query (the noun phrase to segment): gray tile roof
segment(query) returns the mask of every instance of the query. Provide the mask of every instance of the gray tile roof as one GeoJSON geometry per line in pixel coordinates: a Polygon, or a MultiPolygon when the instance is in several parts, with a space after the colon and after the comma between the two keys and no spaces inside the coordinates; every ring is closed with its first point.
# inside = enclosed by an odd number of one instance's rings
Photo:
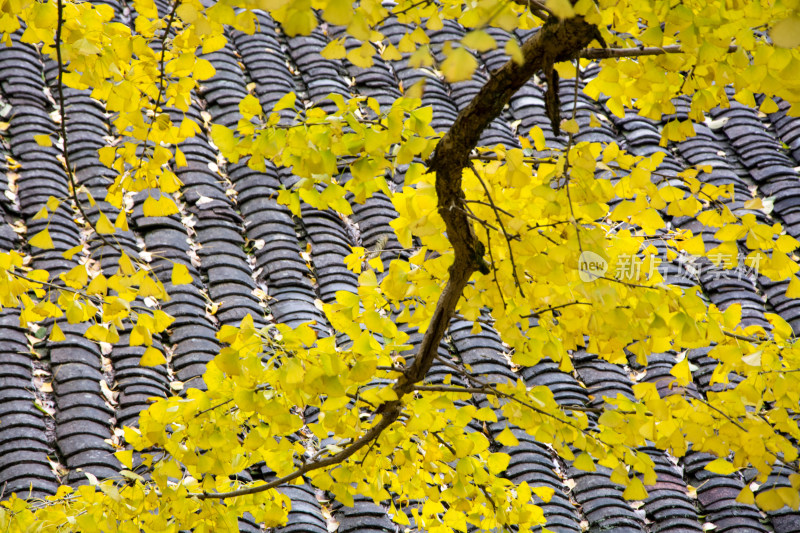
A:
{"type": "MultiPolygon", "coordinates": [[[[342,262],[354,244],[372,248],[386,239],[384,261],[390,261],[399,245],[389,224],[396,212],[382,192],[355,208],[349,220],[304,204],[299,219],[274,200],[277,190],[297,180],[286,168],[255,172],[242,162],[223,164],[204,132],[181,145],[189,166],[174,169],[184,184],[180,216],[144,218],[142,193],[135,199],[130,231],[114,234],[128,256],[148,262],[172,298],[162,306],[176,321],[155,344],[173,350],[170,364],[149,368],[138,366],[144,348],[128,346],[130,328],[121,332],[119,344],[103,348],[83,338],[83,326],[62,326],[66,341],[30,343],[14,309],[0,310],[0,483],[6,496],[15,491],[39,497],[54,493],[59,483],[82,484],[88,471],[99,478],[115,475],[118,467],[111,445],[123,425],[135,425],[149,398],[175,394],[174,382],[200,386],[205,365],[220,350],[215,334],[221,324],[236,325],[248,313],[260,324],[282,322],[294,326],[314,319],[324,335],[328,326],[315,301],[331,302],[337,290],[357,291],[357,277],[342,262]],[[191,285],[171,286],[172,261],[185,265],[195,280],[191,285]],[[212,301],[221,304],[215,314],[208,311],[212,301]]],[[[554,498],[542,505],[552,531],[699,532],[710,522],[721,532],[800,531],[800,514],[787,508],[767,514],[735,500],[748,475],[717,476],[703,469],[712,456],[692,451],[679,462],[653,447],[645,449],[656,465],[658,480],[641,507],[635,509],[601,466],[595,473],[577,470],[520,430],[513,430],[520,444],[502,449],[512,457],[505,475],[511,480],[554,488],[554,498]]],[[[238,102],[252,90],[266,110],[289,90],[329,111],[328,93],[368,95],[387,105],[418,80],[427,80],[422,104],[434,107],[433,128],[445,130],[487,79],[487,73],[507,61],[501,50],[506,40],[526,37],[489,29],[501,49],[480,55],[481,67],[470,81],[448,84],[430,71],[412,68],[406,58],[391,62],[377,61],[370,70],[323,58],[319,51],[342,31],[317,29],[309,36],[287,38],[267,15],[258,14],[259,30],[252,36],[233,30],[224,49],[206,55],[217,74],[202,84],[187,115],[203,124],[206,111],[214,122],[232,126],[238,121],[238,102]]],[[[696,137],[660,149],[660,128],[671,116],[656,122],[630,113],[620,119],[580,92],[573,103],[573,80],[561,80],[561,107],[571,110],[576,104],[578,124],[585,126],[593,113],[604,119],[600,128],[582,128],[576,140],[615,142],[636,155],[666,153],[661,171],[672,175],[692,164],[713,164],[713,173],[700,176],[710,184],[733,184],[738,200],[729,204],[734,213],[768,219],[762,211],[748,211],[740,198],[775,197],[771,220],[782,222],[791,236],[800,237],[800,119],[785,116],[785,108],[766,116],[739,104],[713,111],[714,129],[698,123],[696,137]]],[[[47,221],[33,218],[50,196],[68,197],[68,183],[55,147],[38,146],[33,135],[56,133],[52,95],[57,67],[14,34],[12,47],[0,47],[0,108],[9,126],[0,136],[0,201],[5,221],[0,227],[0,250],[26,249],[25,237],[49,226],[55,249],[33,251],[32,266],[56,276],[78,264],[61,253],[83,242],[70,207],[63,203],[47,221]],[[14,231],[21,220],[28,232],[14,231]]],[[[471,323],[455,318],[440,352],[470,366],[488,382],[522,377],[529,386],[547,385],[561,404],[601,406],[603,396],[632,396],[632,371],[643,371],[633,360],[627,369],[581,351],[574,354],[575,374],[562,372],[548,359],[516,373],[506,364],[499,336],[489,327],[473,335],[471,323]]],[[[115,135],[102,105],[84,91],[66,90],[70,158],[80,181],[99,203],[87,213],[96,218],[99,208],[113,220],[116,210],[102,199],[113,175],[99,160],[96,151],[115,135]]],[[[740,279],[725,278],[707,263],[698,280],[709,300],[723,307],[739,301],[746,323],[768,326],[763,313],[775,311],[800,332],[800,301],[785,298],[786,285],[748,274],[740,279]]],[[[328,503],[328,496],[307,485],[282,488],[294,505],[284,532],[327,532],[323,505],[332,512],[341,533],[398,531],[384,509],[362,498],[352,508],[328,503]]],[[[546,116],[542,88],[533,80],[512,98],[509,108],[483,132],[481,143],[519,146],[514,132],[541,126],[550,145],[564,147],[566,138],[555,135],[546,116]]],[[[697,369],[689,393],[699,395],[722,386],[709,384],[714,362],[700,349],[687,354],[697,369]]],[[[652,353],[642,380],[666,386],[676,356],[652,353]]],[[[108,274],[116,271],[120,251],[96,239],[89,242],[89,254],[108,274]]],[[[465,29],[447,20],[442,30],[429,34],[437,55],[444,41],[461,38],[465,29]]],[[[688,217],[674,217],[672,225],[702,233],[709,244],[715,232],[688,217]]],[[[383,32],[396,45],[407,28],[390,17],[383,32]]],[[[130,24],[130,5],[109,0],[120,22],[130,24]]],[[[472,428],[494,438],[506,427],[502,417],[499,422],[472,428]]],[[[791,470],[778,466],[768,484],[787,485],[791,470]]],[[[429,382],[441,382],[451,370],[438,363],[431,370],[429,382]]],[[[686,118],[688,102],[677,101],[677,117],[686,118]]],[[[243,517],[240,529],[255,532],[259,527],[243,517]]],[[[271,473],[255,470],[242,474],[260,478],[271,473]]],[[[675,261],[669,271],[676,276],[683,267],[675,261]]],[[[358,44],[348,38],[344,43],[349,50],[358,44]]],[[[410,330],[412,342],[419,342],[420,335],[410,330]]],[[[401,172],[392,186],[402,186],[401,172]]]]}

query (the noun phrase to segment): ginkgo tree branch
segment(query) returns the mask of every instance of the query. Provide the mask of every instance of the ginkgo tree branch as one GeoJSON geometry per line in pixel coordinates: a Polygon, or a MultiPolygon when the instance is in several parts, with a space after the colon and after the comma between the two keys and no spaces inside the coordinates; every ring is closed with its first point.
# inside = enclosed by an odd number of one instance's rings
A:
{"type": "Polygon", "coordinates": [[[756,344],[761,344],[769,341],[769,339],[761,338],[753,336],[747,336],[733,333],[728,331],[722,330],[723,334],[731,338],[748,342],[756,344]]]}
{"type": "MultiPolygon", "coordinates": [[[[679,53],[685,53],[681,45],[668,45],[663,47],[642,47],[620,48],[588,48],[580,52],[580,57],[586,59],[596,59],[619,58],[629,57],[652,56],[679,53]]],[[[738,51],[738,46],[734,45],[730,45],[727,49],[727,53],[732,53],[738,51]]]]}
{"type": "Polygon", "coordinates": [[[527,315],[523,315],[522,318],[538,318],[542,313],[551,312],[567,307],[572,306],[579,305],[583,305],[592,306],[593,304],[589,302],[577,301],[570,302],[545,308],[535,310],[531,313],[527,315]]]}
{"type": "Polygon", "coordinates": [[[470,154],[475,147],[482,131],[497,117],[513,95],[539,70],[547,64],[570,59],[595,39],[598,30],[579,16],[560,21],[550,20],[522,46],[522,63],[511,60],[495,72],[469,104],[459,114],[451,127],[440,140],[427,164],[429,170],[436,173],[435,185],[439,213],[446,225],[448,239],[453,247],[453,261],[448,271],[449,277],[438,301],[413,362],[398,379],[393,388],[396,398],[379,406],[374,414],[381,417],[367,432],[337,453],[305,464],[287,475],[264,484],[226,492],[206,492],[189,494],[199,499],[222,499],[258,493],[286,484],[312,471],[340,464],[379,437],[381,433],[398,419],[403,410],[403,398],[414,391],[415,387],[424,379],[431,367],[459,300],[473,273],[477,271],[488,274],[490,269],[483,257],[485,248],[475,234],[464,208],[465,196],[462,186],[462,173],[470,166],[470,154]]]}
{"type": "MultiPolygon", "coordinates": [[[[435,392],[463,394],[481,394],[495,396],[517,402],[539,413],[548,416],[552,415],[536,408],[525,402],[511,395],[502,392],[488,385],[477,387],[451,386],[444,385],[417,385],[414,390],[422,392],[435,392]]],[[[573,405],[564,405],[560,406],[565,410],[571,410],[585,412],[601,413],[604,411],[599,408],[588,408],[583,406],[573,405]]],[[[564,420],[556,418],[556,419],[564,423],[564,420]]]]}
{"type": "Polygon", "coordinates": [[[396,390],[401,397],[425,377],[437,353],[439,343],[443,337],[458,301],[472,274],[477,271],[488,274],[490,270],[483,257],[484,253],[483,245],[475,234],[462,206],[466,200],[462,185],[462,174],[469,166],[470,154],[475,147],[483,130],[497,117],[513,95],[539,70],[548,64],[569,59],[595,39],[597,29],[579,16],[561,21],[548,20],[541,30],[522,45],[522,63],[510,60],[501,68],[493,72],[489,80],[457,117],[453,124],[437,144],[435,151],[428,161],[428,168],[436,174],[435,187],[438,200],[438,211],[445,223],[448,239],[453,247],[454,255],[449,271],[449,280],[439,300],[414,362],[399,381],[396,390]]]}

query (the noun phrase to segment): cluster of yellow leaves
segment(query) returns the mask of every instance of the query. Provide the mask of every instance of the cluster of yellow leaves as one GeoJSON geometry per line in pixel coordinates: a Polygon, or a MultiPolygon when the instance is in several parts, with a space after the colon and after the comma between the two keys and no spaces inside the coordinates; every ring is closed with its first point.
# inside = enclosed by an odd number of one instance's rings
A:
{"type": "Polygon", "coordinates": [[[656,0],[647,3],[608,1],[600,2],[601,29],[613,25],[614,33],[603,33],[609,46],[623,47],[640,46],[661,48],[677,45],[685,53],[603,60],[601,73],[585,89],[586,94],[594,98],[605,95],[609,110],[621,117],[626,107],[638,109],[643,116],[658,119],[661,115],[674,113],[673,98],[681,94],[691,95],[692,101],[690,119],[702,122],[704,113],[716,106],[727,106],[728,100],[724,88],[732,84],[736,87],[736,101],[756,108],[754,94],[768,94],[760,109],[768,114],[778,109],[772,97],[778,96],[794,104],[789,112],[795,116],[800,112],[800,78],[796,75],[800,70],[800,52],[791,35],[798,28],[797,3],[793,1],[763,4],[750,2],[730,2],[687,4],[656,0]],[[772,43],[751,28],[769,26],[772,43]]]}
{"type": "Polygon", "coordinates": [[[388,171],[393,172],[396,166],[411,163],[415,157],[428,158],[435,144],[434,130],[428,126],[433,114],[431,108],[420,108],[419,98],[398,98],[389,110],[382,111],[376,99],[361,97],[346,100],[340,95],[332,94],[328,97],[336,104],[337,113],[329,115],[318,108],[309,109],[301,123],[290,125],[280,124],[279,110],[296,108],[295,94],[290,93],[278,102],[266,118],[255,97],[247,97],[240,103],[240,110],[245,118],[241,119],[236,131],[216,123],[211,130],[213,142],[228,160],[235,161],[247,155],[249,168],[263,171],[267,162],[292,168],[293,173],[300,178],[292,191],[282,191],[277,200],[289,206],[295,215],[300,216],[299,200],[319,209],[332,208],[345,215],[353,214],[350,205],[344,198],[347,192],[352,193],[357,202],[362,202],[378,190],[391,195],[384,177],[388,171]],[[343,185],[339,184],[341,169],[346,165],[350,179],[343,185]],[[254,116],[263,119],[257,128],[251,120],[254,116]],[[374,114],[375,119],[365,120],[368,113],[374,114]],[[320,192],[317,187],[318,183],[325,186],[320,192]]]}

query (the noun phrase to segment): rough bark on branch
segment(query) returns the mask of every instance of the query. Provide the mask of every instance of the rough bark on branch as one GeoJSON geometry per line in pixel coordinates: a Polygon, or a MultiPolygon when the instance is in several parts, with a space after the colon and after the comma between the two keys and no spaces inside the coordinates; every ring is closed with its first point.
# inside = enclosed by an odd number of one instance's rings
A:
{"type": "MultiPolygon", "coordinates": [[[[680,45],[669,45],[662,47],[617,48],[590,48],[582,51],[579,57],[587,59],[599,59],[646,56],[662,55],[674,53],[684,53],[680,45]]],[[[727,50],[727,53],[734,53],[739,47],[735,45],[730,45],[727,50]]]]}

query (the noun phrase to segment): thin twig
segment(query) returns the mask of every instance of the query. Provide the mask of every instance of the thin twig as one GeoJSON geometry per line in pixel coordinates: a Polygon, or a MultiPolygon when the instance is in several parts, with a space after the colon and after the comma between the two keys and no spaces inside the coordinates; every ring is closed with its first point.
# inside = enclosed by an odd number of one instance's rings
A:
{"type": "Polygon", "coordinates": [[[457,453],[455,449],[441,437],[437,431],[433,431],[431,432],[438,441],[444,446],[455,456],[457,456],[457,453]]]}
{"type": "MultiPolygon", "coordinates": [[[[469,158],[473,160],[488,161],[505,161],[505,158],[501,158],[497,155],[490,155],[487,154],[483,155],[474,155],[469,158]]],[[[538,158],[530,156],[522,159],[526,162],[535,163],[554,163],[555,161],[552,157],[542,158],[538,158]]]]}
{"type": "Polygon", "coordinates": [[[737,421],[732,418],[727,414],[718,408],[712,405],[706,401],[700,398],[691,398],[700,403],[705,405],[711,409],[719,413],[730,422],[740,429],[746,433],[749,431],[737,421]]]}
{"type": "Polygon", "coordinates": [[[376,444],[378,439],[374,439],[370,444],[363,458],[359,461],[356,463],[360,466],[363,466],[364,462],[376,444]]]}
{"type": "Polygon", "coordinates": [[[464,208],[455,208],[464,212],[466,216],[474,220],[483,226],[499,233],[500,231],[498,228],[477,216],[469,209],[469,207],[465,204],[464,208]]]}
{"type": "Polygon", "coordinates": [[[540,314],[548,312],[552,312],[559,309],[575,305],[586,305],[591,306],[592,304],[588,302],[575,301],[567,303],[540,309],[534,311],[530,314],[521,316],[521,318],[537,318],[540,314]]]}
{"type": "Polygon", "coordinates": [[[641,288],[653,290],[662,290],[662,288],[657,286],[650,286],[623,281],[615,278],[611,278],[606,276],[601,276],[594,274],[589,274],[596,278],[621,284],[627,286],[631,288],[641,288]]]}
{"type": "Polygon", "coordinates": [[[495,206],[494,203],[490,203],[479,200],[465,200],[465,203],[471,203],[478,204],[493,208],[497,212],[502,213],[512,218],[515,216],[507,211],[501,208],[495,206]]]}
{"type": "Polygon", "coordinates": [[[52,289],[66,292],[84,297],[90,303],[94,305],[102,305],[103,301],[99,297],[82,293],[79,290],[70,288],[71,287],[60,286],[49,282],[34,280],[24,275],[17,272],[8,270],[6,273],[19,279],[27,281],[33,284],[37,284],[52,289]]]}
{"type": "Polygon", "coordinates": [[[402,373],[405,369],[399,365],[396,367],[382,366],[378,365],[377,367],[376,365],[376,370],[380,371],[393,372],[402,373]]]}
{"type": "MultiPolygon", "coordinates": [[[[206,409],[200,411],[194,414],[193,417],[196,418],[204,414],[214,410],[225,405],[232,402],[233,398],[229,399],[214,405],[206,409]]],[[[261,392],[272,388],[267,385],[261,385],[256,387],[253,392],[261,392]]]]}
{"type": "Polygon", "coordinates": [[[360,402],[359,401],[363,402],[373,409],[377,408],[377,406],[355,394],[350,393],[346,393],[345,395],[352,400],[356,402],[360,402]]]}
{"type": "MultiPolygon", "coordinates": [[[[162,97],[165,91],[166,75],[165,69],[166,51],[166,42],[175,19],[177,8],[181,4],[180,0],[174,0],[172,8],[168,16],[167,22],[162,35],[158,42],[160,43],[161,51],[159,62],[159,72],[158,85],[159,89],[156,98],[153,110],[153,116],[150,122],[144,139],[144,143],[142,151],[143,158],[147,156],[147,151],[150,137],[154,125],[158,116],[158,110],[161,104],[162,97]]],[[[142,163],[142,159],[140,159],[136,170],[140,170],[142,163]]]]}
{"type": "Polygon", "coordinates": [[[784,373],[789,373],[800,372],[800,369],[780,369],[776,370],[764,370],[757,373],[760,375],[773,373],[786,374],[784,373]]]}
{"type": "MultiPolygon", "coordinates": [[[[434,392],[466,394],[481,394],[494,396],[514,401],[532,409],[542,414],[546,414],[537,408],[519,399],[514,396],[500,391],[489,385],[478,387],[467,387],[444,385],[418,385],[413,389],[422,392],[434,392]]],[[[560,409],[586,412],[601,413],[604,409],[596,408],[591,408],[575,405],[560,405],[560,409]]],[[[555,417],[556,420],[567,423],[567,421],[555,417]]]]}
{"type": "MultiPolygon", "coordinates": [[[[591,59],[600,59],[662,55],[674,53],[684,53],[680,45],[669,45],[662,47],[615,48],[588,48],[583,50],[580,54],[580,58],[591,59]]],[[[727,53],[732,53],[738,50],[738,46],[732,45],[727,48],[727,53]]]]}
{"type": "Polygon", "coordinates": [[[507,309],[506,304],[506,299],[503,292],[498,280],[497,275],[497,268],[493,265],[496,265],[491,247],[491,233],[488,227],[486,227],[487,248],[489,255],[491,261],[494,281],[497,287],[500,296],[504,311],[508,310],[507,309]]]}
{"type": "MultiPolygon", "coordinates": [[[[422,0],[418,2],[413,4],[403,9],[396,12],[391,12],[389,16],[394,16],[398,15],[403,14],[415,8],[425,4],[430,4],[433,0],[422,0]]],[[[379,23],[385,22],[386,18],[385,19],[379,23]]]]}
{"type": "Polygon", "coordinates": [[[70,160],[69,156],[66,124],[65,103],[63,84],[64,66],[62,54],[62,30],[64,21],[63,6],[63,0],[57,0],[57,24],[55,36],[55,46],[56,50],[58,74],[57,79],[57,87],[59,111],[60,115],[60,134],[62,138],[61,149],[65,169],[70,187],[70,195],[82,217],[103,242],[113,249],[115,248],[97,229],[85,211],[79,199],[78,188],[70,160]]]}
{"type": "Polygon", "coordinates": [[[491,327],[495,324],[495,320],[491,320],[491,317],[478,317],[473,320],[466,318],[463,314],[459,313],[454,313],[453,318],[465,321],[470,321],[475,322],[480,324],[484,324],[491,327]]]}
{"type": "Polygon", "coordinates": [[[722,333],[728,337],[752,343],[761,344],[769,341],[769,339],[763,339],[753,336],[746,336],[737,334],[723,330],[722,333]]]}
{"type": "Polygon", "coordinates": [[[517,269],[514,257],[513,249],[511,245],[511,238],[506,230],[500,214],[497,209],[489,190],[488,187],[481,177],[472,161],[470,159],[469,164],[470,169],[482,186],[490,203],[493,210],[494,210],[496,219],[501,229],[506,241],[509,254],[509,258],[511,263],[512,273],[516,285],[522,297],[525,298],[526,296],[517,274],[517,269]]]}

